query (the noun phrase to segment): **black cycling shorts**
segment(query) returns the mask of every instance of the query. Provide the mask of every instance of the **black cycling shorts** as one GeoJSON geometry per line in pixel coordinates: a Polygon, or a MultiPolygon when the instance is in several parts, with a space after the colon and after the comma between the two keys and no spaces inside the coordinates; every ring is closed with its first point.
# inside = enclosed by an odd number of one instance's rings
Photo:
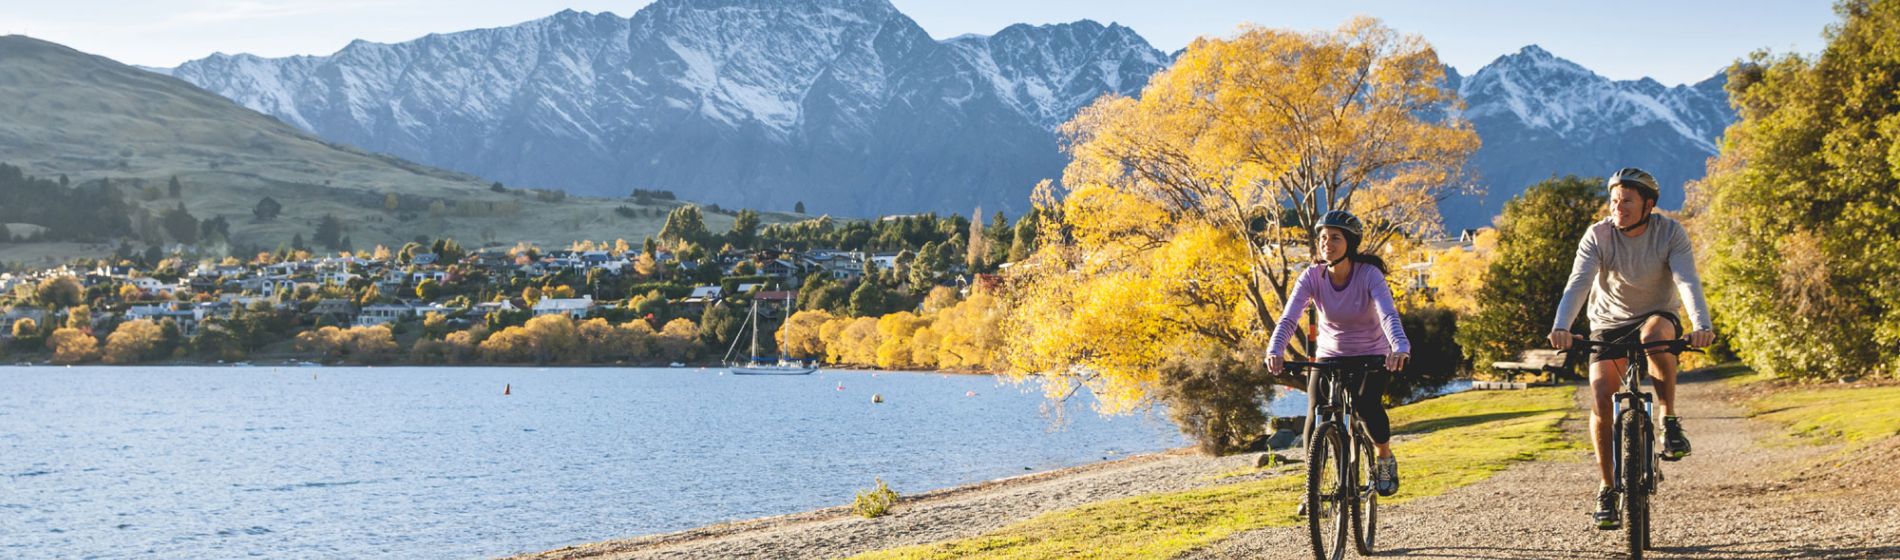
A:
{"type": "MultiPolygon", "coordinates": [[[[1622,327],[1592,331],[1592,339],[1603,342],[1620,343],[1632,343],[1641,341],[1641,329],[1651,316],[1661,316],[1673,326],[1676,337],[1681,337],[1683,333],[1679,318],[1671,311],[1656,311],[1641,316],[1635,321],[1622,327]]],[[[1628,350],[1604,348],[1592,354],[1591,362],[1621,359],[1627,358],[1629,354],[1628,350]]]]}

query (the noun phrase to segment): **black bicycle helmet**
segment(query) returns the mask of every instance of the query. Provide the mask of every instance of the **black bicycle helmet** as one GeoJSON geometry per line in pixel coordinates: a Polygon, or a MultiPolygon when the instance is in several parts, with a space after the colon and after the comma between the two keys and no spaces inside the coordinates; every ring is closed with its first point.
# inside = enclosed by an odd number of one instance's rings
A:
{"type": "Polygon", "coordinates": [[[1348,233],[1350,237],[1356,238],[1363,235],[1363,225],[1360,219],[1349,212],[1341,210],[1334,210],[1325,213],[1315,226],[1316,234],[1321,228],[1332,227],[1340,229],[1348,233]]]}
{"type": "Polygon", "coordinates": [[[1638,190],[1649,200],[1656,200],[1659,196],[1659,188],[1656,179],[1650,174],[1638,168],[1628,167],[1618,171],[1607,180],[1606,190],[1612,190],[1617,187],[1632,188],[1638,190]]]}

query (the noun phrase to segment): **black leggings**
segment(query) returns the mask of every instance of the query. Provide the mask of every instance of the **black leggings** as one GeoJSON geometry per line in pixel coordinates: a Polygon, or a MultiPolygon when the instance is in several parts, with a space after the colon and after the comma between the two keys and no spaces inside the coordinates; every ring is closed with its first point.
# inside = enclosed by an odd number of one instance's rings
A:
{"type": "MultiPolygon", "coordinates": [[[[1385,356],[1347,356],[1343,357],[1320,358],[1319,362],[1351,364],[1358,367],[1348,369],[1345,387],[1353,392],[1353,398],[1358,416],[1366,426],[1368,434],[1375,443],[1388,443],[1390,438],[1390,422],[1383,404],[1383,396],[1391,373],[1385,369],[1385,356]]],[[[1320,398],[1324,398],[1318,383],[1320,375],[1309,375],[1307,390],[1309,397],[1308,419],[1309,433],[1320,398]]]]}

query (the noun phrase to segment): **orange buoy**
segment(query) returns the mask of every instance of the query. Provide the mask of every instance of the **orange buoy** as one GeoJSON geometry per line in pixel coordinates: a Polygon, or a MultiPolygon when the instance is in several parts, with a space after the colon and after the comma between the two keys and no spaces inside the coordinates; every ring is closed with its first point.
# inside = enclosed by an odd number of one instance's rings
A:
{"type": "Polygon", "coordinates": [[[511,395],[511,384],[505,384],[504,395],[511,395]]]}

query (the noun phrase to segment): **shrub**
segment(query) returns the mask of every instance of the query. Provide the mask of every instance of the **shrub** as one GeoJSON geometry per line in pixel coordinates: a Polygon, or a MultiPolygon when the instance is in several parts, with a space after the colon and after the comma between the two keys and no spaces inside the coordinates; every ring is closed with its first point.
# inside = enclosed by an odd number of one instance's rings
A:
{"type": "Polygon", "coordinates": [[[875,487],[869,490],[857,492],[852,507],[853,512],[865,518],[874,518],[887,515],[900,496],[878,477],[875,481],[875,487]]]}

